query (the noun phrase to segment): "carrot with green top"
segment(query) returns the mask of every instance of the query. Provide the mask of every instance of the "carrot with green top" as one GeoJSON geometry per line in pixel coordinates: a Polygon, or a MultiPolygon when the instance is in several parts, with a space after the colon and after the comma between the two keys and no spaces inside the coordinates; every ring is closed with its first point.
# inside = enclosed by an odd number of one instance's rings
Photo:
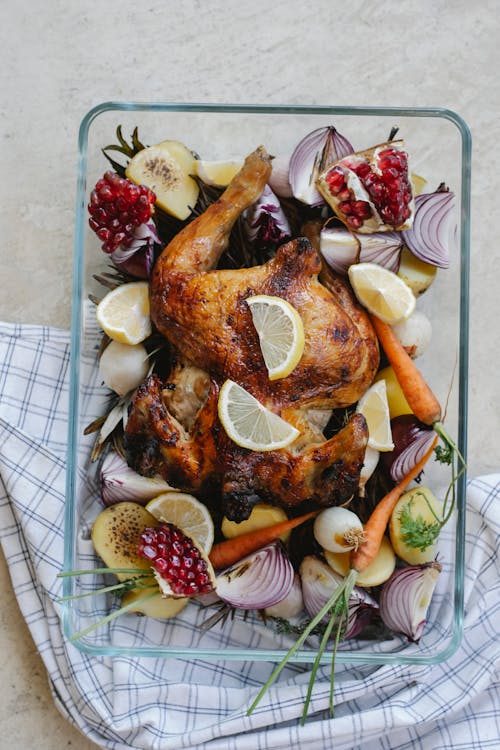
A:
{"type": "Polygon", "coordinates": [[[209,556],[210,561],[215,569],[221,569],[233,565],[241,559],[276,540],[283,534],[293,529],[317,515],[321,511],[317,510],[292,519],[284,521],[234,537],[214,545],[211,550],[209,556]]]}
{"type": "Polygon", "coordinates": [[[378,503],[363,528],[364,538],[362,542],[356,550],[352,550],[350,557],[351,568],[359,573],[363,571],[375,560],[392,513],[399,499],[411,481],[418,476],[433,453],[438,437],[436,436],[429,449],[403,479],[384,496],[378,503]]]}

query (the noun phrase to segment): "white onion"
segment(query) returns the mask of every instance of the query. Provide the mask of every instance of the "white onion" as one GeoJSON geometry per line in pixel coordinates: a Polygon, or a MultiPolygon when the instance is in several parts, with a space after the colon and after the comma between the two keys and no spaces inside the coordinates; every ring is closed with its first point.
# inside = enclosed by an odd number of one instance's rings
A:
{"type": "Polygon", "coordinates": [[[415,310],[408,319],[392,326],[399,340],[409,355],[414,359],[423,354],[429,346],[432,335],[432,324],[428,317],[421,310],[415,310]]]}
{"type": "Polygon", "coordinates": [[[101,481],[101,499],[106,506],[123,501],[131,501],[142,504],[146,503],[163,492],[175,489],[162,479],[143,477],[132,470],[118,453],[111,451],[105,457],[101,467],[100,477],[101,481]]]}
{"type": "Polygon", "coordinates": [[[410,641],[418,642],[422,634],[432,597],[442,566],[436,561],[422,565],[408,566],[395,571],[387,582],[383,586],[380,597],[380,615],[385,625],[397,633],[401,633],[407,636],[410,641]]]}
{"type": "Polygon", "coordinates": [[[124,396],[141,384],[147,375],[150,365],[147,351],[142,344],[132,345],[111,341],[102,354],[99,361],[99,374],[104,383],[119,395],[124,396]]]}
{"type": "Polygon", "coordinates": [[[294,197],[308,205],[320,205],[325,202],[316,187],[316,181],[319,175],[327,166],[349,154],[353,153],[354,149],[348,140],[337,131],[335,127],[331,126],[314,130],[304,137],[295,148],[290,158],[289,171],[289,179],[294,197]]]}
{"type": "Polygon", "coordinates": [[[396,232],[381,232],[369,234],[362,234],[352,233],[345,228],[333,227],[325,227],[320,234],[320,251],[328,265],[337,273],[346,275],[350,265],[359,262],[374,262],[394,272],[398,271],[403,243],[400,235],[396,232]]]}
{"type": "Polygon", "coordinates": [[[234,607],[251,610],[264,609],[273,605],[285,598],[294,584],[294,569],[281,543],[273,543],[244,558],[232,567],[218,573],[216,580],[216,591],[221,599],[234,607]]]}
{"type": "Polygon", "coordinates": [[[357,548],[363,537],[363,525],[358,516],[348,509],[344,507],[331,507],[324,510],[315,518],[313,530],[314,536],[319,545],[330,552],[342,553],[357,548]]]}

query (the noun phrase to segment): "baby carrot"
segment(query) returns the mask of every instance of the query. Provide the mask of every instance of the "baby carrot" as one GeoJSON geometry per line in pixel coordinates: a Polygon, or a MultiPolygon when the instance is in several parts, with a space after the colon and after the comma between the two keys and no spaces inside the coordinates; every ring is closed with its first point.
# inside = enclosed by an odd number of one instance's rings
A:
{"type": "Polygon", "coordinates": [[[352,551],[350,558],[351,568],[359,573],[365,570],[374,560],[377,555],[388,523],[392,513],[399,499],[408,485],[422,470],[432,454],[438,439],[437,435],[428,450],[417,463],[400,482],[387,493],[378,503],[364,527],[364,540],[357,549],[352,551]]]}
{"type": "Polygon", "coordinates": [[[286,520],[265,528],[255,530],[224,541],[214,545],[209,555],[210,561],[215,569],[221,569],[232,565],[248,555],[278,539],[284,533],[291,530],[317,515],[320,511],[319,510],[310,512],[302,516],[286,520]]]}
{"type": "Polygon", "coordinates": [[[417,418],[426,425],[432,426],[441,421],[441,406],[415,364],[402,345],[391,326],[372,315],[371,320],[380,343],[392,367],[403,392],[410,407],[417,418]]]}

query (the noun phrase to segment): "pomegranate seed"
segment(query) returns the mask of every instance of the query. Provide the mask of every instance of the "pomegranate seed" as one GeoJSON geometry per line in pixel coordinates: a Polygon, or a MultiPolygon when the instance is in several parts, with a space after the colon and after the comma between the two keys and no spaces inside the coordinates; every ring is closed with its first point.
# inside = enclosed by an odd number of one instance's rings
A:
{"type": "Polygon", "coordinates": [[[362,226],[362,220],[355,216],[348,216],[347,219],[348,223],[355,228],[358,228],[362,226]]]}
{"type": "Polygon", "coordinates": [[[162,557],[155,559],[154,566],[155,570],[161,575],[167,572],[169,565],[166,559],[162,557]]]}
{"type": "Polygon", "coordinates": [[[355,201],[352,205],[352,210],[355,216],[360,219],[365,219],[370,217],[372,212],[369,203],[365,201],[355,201]]]}
{"type": "Polygon", "coordinates": [[[350,193],[348,188],[345,188],[340,191],[338,195],[338,199],[341,201],[348,201],[350,198],[350,193]]]}
{"type": "Polygon", "coordinates": [[[352,207],[350,202],[346,201],[345,201],[339,204],[339,210],[343,213],[347,215],[351,214],[352,212],[352,207]]]}

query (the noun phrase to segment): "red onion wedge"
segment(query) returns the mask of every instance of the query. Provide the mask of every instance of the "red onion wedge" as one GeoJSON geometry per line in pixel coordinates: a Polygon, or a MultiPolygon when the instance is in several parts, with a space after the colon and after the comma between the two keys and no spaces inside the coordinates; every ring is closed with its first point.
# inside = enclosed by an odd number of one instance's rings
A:
{"type": "MultiPolygon", "coordinates": [[[[304,602],[306,610],[311,618],[318,614],[344,579],[343,577],[336,573],[324,562],[320,558],[313,555],[308,555],[303,560],[300,569],[304,602]]],[[[379,607],[375,600],[363,589],[355,587],[352,592],[349,601],[349,620],[345,638],[353,637],[358,634],[367,623],[367,616],[379,607]]],[[[328,622],[329,613],[323,619],[328,622]]]]}
{"type": "Polygon", "coordinates": [[[315,206],[325,204],[324,200],[316,188],[316,181],[319,175],[330,164],[354,152],[354,148],[349,141],[332,126],[328,126],[314,130],[303,138],[296,147],[291,156],[288,175],[293,195],[297,199],[308,205],[315,206]]]}
{"type": "Polygon", "coordinates": [[[434,430],[421,422],[412,414],[405,414],[391,419],[391,426],[392,438],[395,446],[393,450],[381,454],[381,458],[392,479],[397,483],[405,477],[420,460],[429,448],[435,437],[434,430]]]}
{"type": "Polygon", "coordinates": [[[383,586],[380,597],[380,615],[385,625],[395,632],[405,634],[411,642],[418,642],[422,634],[425,625],[427,614],[438,578],[442,568],[438,561],[425,564],[409,566],[396,570],[388,581],[383,586]]]}
{"type": "Polygon", "coordinates": [[[117,268],[137,278],[146,279],[149,277],[154,261],[154,245],[161,245],[154,222],[151,220],[146,223],[140,225],[134,231],[134,237],[129,245],[126,246],[120,245],[110,256],[113,263],[117,268]]]}
{"type": "Polygon", "coordinates": [[[286,597],[293,585],[294,579],[294,569],[281,543],[273,543],[242,559],[235,565],[219,573],[216,579],[216,592],[222,600],[234,607],[249,610],[257,610],[272,606],[286,597]]]}
{"type": "Polygon", "coordinates": [[[359,262],[374,262],[396,273],[399,268],[401,250],[403,245],[400,234],[396,232],[382,232],[362,235],[350,232],[347,228],[327,227],[320,232],[320,250],[325,260],[334,271],[342,275],[346,275],[351,264],[359,262]]]}
{"type": "Polygon", "coordinates": [[[159,478],[150,478],[142,476],[132,470],[118,453],[111,451],[105,457],[101,467],[101,499],[105,506],[119,502],[128,501],[144,504],[161,493],[175,489],[159,478]]]}
{"type": "Polygon", "coordinates": [[[275,249],[291,238],[291,229],[287,218],[277,197],[268,185],[266,185],[259,199],[245,213],[245,225],[249,241],[259,250],[275,249]]]}
{"type": "Polygon", "coordinates": [[[456,221],[455,196],[451,191],[441,190],[434,193],[418,195],[415,199],[415,212],[413,224],[411,228],[401,233],[404,243],[417,258],[432,265],[445,269],[449,267],[450,261],[450,247],[455,239],[457,228],[456,221]]]}

